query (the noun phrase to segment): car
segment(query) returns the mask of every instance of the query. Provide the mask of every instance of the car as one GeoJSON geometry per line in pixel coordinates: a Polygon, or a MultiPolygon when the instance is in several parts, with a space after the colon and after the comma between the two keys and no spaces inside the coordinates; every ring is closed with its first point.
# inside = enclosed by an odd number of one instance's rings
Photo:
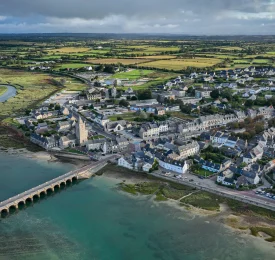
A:
{"type": "Polygon", "coordinates": [[[200,179],[204,179],[204,177],[203,176],[199,176],[200,179]]]}
{"type": "Polygon", "coordinates": [[[195,180],[191,179],[190,178],[189,182],[193,182],[195,180]]]}

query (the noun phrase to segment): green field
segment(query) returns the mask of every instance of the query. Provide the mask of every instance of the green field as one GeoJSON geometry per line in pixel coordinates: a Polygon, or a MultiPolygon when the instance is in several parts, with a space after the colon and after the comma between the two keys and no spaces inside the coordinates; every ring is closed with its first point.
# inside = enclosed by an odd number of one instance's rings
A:
{"type": "Polygon", "coordinates": [[[55,68],[58,69],[74,69],[83,68],[88,66],[91,64],[83,63],[65,63],[63,64],[59,67],[55,68]]]}
{"type": "Polygon", "coordinates": [[[7,87],[3,86],[0,86],[0,96],[4,94],[7,90],[7,87]]]}
{"type": "Polygon", "coordinates": [[[134,80],[139,79],[143,77],[146,77],[153,73],[155,71],[149,70],[137,70],[135,69],[128,72],[120,72],[115,74],[111,76],[111,78],[124,79],[134,80]]]}
{"type": "Polygon", "coordinates": [[[52,76],[45,73],[24,71],[18,70],[0,69],[0,84],[9,84],[13,86],[17,89],[17,95],[3,103],[0,103],[0,115],[8,116],[18,112],[22,112],[26,109],[37,105],[56,92],[60,91],[64,88],[71,90],[82,90],[88,88],[85,84],[78,80],[64,76],[52,76]],[[65,83],[63,87],[60,83],[61,79],[65,79],[65,83]]]}
{"type": "Polygon", "coordinates": [[[119,117],[123,118],[123,120],[129,121],[133,121],[134,118],[137,117],[135,112],[128,112],[130,113],[126,113],[118,115],[113,115],[108,117],[109,119],[109,120],[113,121],[117,121],[119,117]]]}

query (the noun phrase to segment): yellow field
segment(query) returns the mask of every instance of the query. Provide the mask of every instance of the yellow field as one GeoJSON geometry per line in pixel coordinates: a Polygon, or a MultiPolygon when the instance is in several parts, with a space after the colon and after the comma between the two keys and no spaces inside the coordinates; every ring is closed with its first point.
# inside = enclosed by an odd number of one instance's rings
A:
{"type": "Polygon", "coordinates": [[[136,59],[145,59],[156,60],[171,59],[175,59],[176,57],[177,56],[167,55],[157,55],[155,56],[146,56],[136,57],[136,59]]]}
{"type": "Polygon", "coordinates": [[[227,50],[243,50],[243,48],[234,46],[230,47],[220,47],[220,49],[227,50]]]}
{"type": "Polygon", "coordinates": [[[126,65],[138,64],[141,63],[149,61],[150,60],[142,59],[113,59],[109,58],[111,59],[105,58],[107,59],[88,59],[87,61],[91,63],[98,64],[115,64],[120,63],[126,65]]]}
{"type": "Polygon", "coordinates": [[[74,53],[85,52],[90,50],[90,48],[80,47],[65,47],[61,48],[53,49],[49,50],[49,52],[54,53],[74,53]]]}
{"type": "Polygon", "coordinates": [[[197,58],[193,59],[181,59],[163,60],[155,61],[139,64],[141,66],[145,66],[155,68],[166,69],[170,69],[179,70],[184,69],[187,67],[196,67],[200,68],[213,66],[214,65],[222,61],[223,60],[212,58],[197,58]]]}

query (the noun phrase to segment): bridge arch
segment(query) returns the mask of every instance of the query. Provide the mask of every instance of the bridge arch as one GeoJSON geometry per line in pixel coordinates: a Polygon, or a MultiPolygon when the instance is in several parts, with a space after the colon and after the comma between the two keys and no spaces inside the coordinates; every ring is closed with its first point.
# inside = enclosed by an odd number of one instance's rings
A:
{"type": "Polygon", "coordinates": [[[40,198],[40,194],[38,193],[33,195],[33,201],[34,199],[38,200],[40,198]]]}
{"type": "Polygon", "coordinates": [[[40,192],[40,198],[42,196],[46,196],[47,194],[47,192],[48,191],[44,190],[40,192]]]}
{"type": "Polygon", "coordinates": [[[72,183],[72,179],[67,179],[66,181],[66,185],[72,183]]]}
{"type": "Polygon", "coordinates": [[[73,181],[77,181],[78,179],[77,175],[76,177],[75,175],[72,179],[72,183],[73,181]]]}
{"type": "Polygon", "coordinates": [[[25,201],[20,201],[17,203],[17,207],[22,206],[26,205],[25,204],[25,201]]]}
{"type": "Polygon", "coordinates": [[[28,197],[27,199],[26,197],[25,204],[29,202],[33,203],[31,202],[33,202],[33,198],[32,197],[28,197]]]}
{"type": "Polygon", "coordinates": [[[9,206],[8,212],[15,211],[16,211],[18,207],[17,208],[17,204],[9,206]]]}
{"type": "Polygon", "coordinates": [[[0,213],[1,215],[8,214],[9,214],[9,209],[7,208],[3,208],[5,209],[2,209],[0,213]]]}
{"type": "Polygon", "coordinates": [[[53,192],[54,191],[52,187],[48,187],[50,188],[46,188],[48,189],[46,191],[48,195],[49,192],[53,192]]]}
{"type": "Polygon", "coordinates": [[[62,181],[59,185],[61,186],[59,187],[65,187],[66,185],[66,181],[62,181]]]}
{"type": "Polygon", "coordinates": [[[55,184],[57,185],[54,185],[53,189],[55,190],[56,189],[60,189],[60,185],[59,184],[55,184]]]}

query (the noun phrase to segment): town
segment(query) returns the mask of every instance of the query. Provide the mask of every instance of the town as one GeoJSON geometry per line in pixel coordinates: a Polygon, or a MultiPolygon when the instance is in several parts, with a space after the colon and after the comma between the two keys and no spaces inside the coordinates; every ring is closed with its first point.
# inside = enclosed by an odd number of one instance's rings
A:
{"type": "MultiPolygon", "coordinates": [[[[275,111],[273,107],[275,103],[275,69],[271,67],[250,67],[239,69],[181,74],[162,85],[158,85],[151,89],[136,90],[131,86],[137,83],[124,79],[112,78],[112,74],[96,72],[96,67],[88,66],[84,72],[77,72],[77,76],[84,79],[91,78],[91,82],[86,90],[78,91],[63,90],[51,96],[36,109],[26,110],[26,115],[16,118],[20,129],[34,143],[49,151],[62,153],[82,155],[92,160],[100,160],[114,154],[119,154],[117,165],[135,171],[148,173],[157,176],[209,187],[214,190],[218,188],[226,190],[233,190],[237,193],[246,192],[244,198],[264,198],[264,204],[275,203],[275,192],[272,188],[275,182],[275,111]]],[[[124,75],[138,69],[124,68],[124,75]]],[[[115,68],[115,73],[119,73],[119,68],[115,68]]]]}

